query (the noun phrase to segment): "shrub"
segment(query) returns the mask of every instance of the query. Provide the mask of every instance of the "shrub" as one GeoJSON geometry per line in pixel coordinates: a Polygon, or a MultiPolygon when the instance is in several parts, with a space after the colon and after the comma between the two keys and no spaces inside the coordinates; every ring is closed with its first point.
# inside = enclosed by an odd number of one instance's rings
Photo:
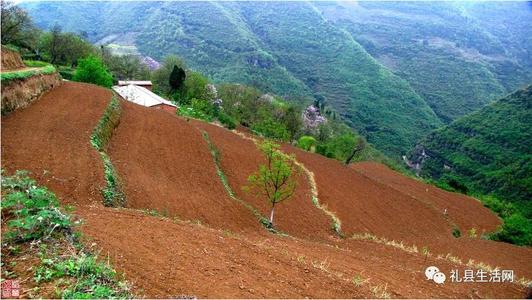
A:
{"type": "Polygon", "coordinates": [[[323,143],[319,144],[316,149],[318,153],[328,157],[337,159],[342,161],[346,160],[358,143],[357,138],[354,134],[350,133],[345,133],[338,136],[331,137],[323,143]]]}
{"type": "Polygon", "coordinates": [[[119,298],[126,298],[130,297],[127,285],[123,282],[117,280],[118,274],[112,269],[110,265],[97,261],[97,257],[93,255],[81,252],[80,254],[65,258],[61,257],[49,258],[44,256],[41,260],[41,265],[35,273],[34,278],[36,283],[52,281],[57,278],[68,277],[76,278],[75,284],[68,287],[61,292],[61,297],[65,299],[79,299],[96,298],[100,299],[119,298]]]}
{"type": "Polygon", "coordinates": [[[187,75],[184,81],[184,92],[186,100],[190,103],[192,99],[197,99],[209,101],[213,99],[208,99],[207,91],[206,87],[208,83],[208,79],[199,73],[190,71],[187,75]]]}
{"type": "Polygon", "coordinates": [[[532,220],[525,218],[521,213],[515,213],[510,216],[504,219],[504,223],[501,227],[499,231],[491,235],[490,239],[507,242],[518,245],[532,246],[532,220]]]}
{"type": "Polygon", "coordinates": [[[289,133],[285,126],[281,123],[276,121],[271,118],[266,118],[266,119],[252,125],[252,129],[265,137],[281,141],[287,141],[290,137],[289,133]]]}
{"type": "Polygon", "coordinates": [[[75,81],[91,83],[99,85],[105,87],[110,88],[113,84],[113,80],[112,76],[108,71],[101,59],[95,56],[90,56],[84,59],[80,59],[75,73],[72,79],[75,81]]]}
{"type": "Polygon", "coordinates": [[[59,73],[62,77],[63,78],[67,80],[72,80],[75,74],[75,69],[73,69],[69,67],[60,66],[58,69],[59,73]]]}
{"type": "Polygon", "coordinates": [[[231,129],[235,129],[237,124],[236,120],[230,116],[223,112],[219,112],[218,115],[218,119],[226,128],[231,129]]]}
{"type": "Polygon", "coordinates": [[[104,206],[119,207],[125,206],[126,198],[124,193],[123,193],[117,173],[113,166],[109,157],[104,150],[110,139],[114,130],[120,121],[121,109],[119,100],[114,95],[104,113],[104,114],[95,128],[91,137],[91,143],[99,152],[104,164],[104,176],[107,184],[105,188],[102,189],[102,195],[104,198],[104,206]]]}
{"type": "Polygon", "coordinates": [[[50,65],[49,63],[41,61],[31,60],[23,60],[24,64],[28,67],[44,67],[50,65]]]}
{"type": "Polygon", "coordinates": [[[298,147],[306,151],[311,151],[312,148],[316,146],[316,140],[314,137],[310,136],[304,136],[300,137],[297,143],[297,147],[298,147]]]}
{"type": "Polygon", "coordinates": [[[461,232],[459,228],[455,227],[454,226],[452,233],[452,234],[455,238],[459,238],[461,236],[461,232]]]}
{"type": "Polygon", "coordinates": [[[193,98],[190,105],[182,105],[178,106],[177,114],[179,115],[193,118],[208,121],[212,121],[215,114],[215,110],[214,106],[207,101],[193,98]]]}

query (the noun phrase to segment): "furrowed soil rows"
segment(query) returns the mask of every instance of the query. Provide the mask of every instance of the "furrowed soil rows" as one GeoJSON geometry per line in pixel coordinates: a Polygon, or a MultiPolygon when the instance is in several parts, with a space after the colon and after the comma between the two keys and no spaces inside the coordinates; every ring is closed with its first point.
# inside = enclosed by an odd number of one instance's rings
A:
{"type": "Polygon", "coordinates": [[[222,167],[234,191],[267,215],[269,208],[264,200],[252,199],[240,189],[249,174],[256,169],[261,157],[253,142],[219,127],[180,118],[161,110],[149,109],[124,101],[121,121],[109,144],[108,153],[124,184],[129,208],[113,209],[103,207],[99,188],[105,185],[101,159],[90,143],[90,136],[112,97],[109,90],[86,84],[68,82],[49,92],[26,108],[17,110],[2,120],[2,167],[12,172],[18,169],[30,170],[39,183],[47,186],[59,196],[62,204],[74,204],[77,213],[84,221],[82,228],[86,245],[92,245],[132,282],[136,296],[165,298],[182,296],[248,298],[352,298],[356,297],[521,298],[526,296],[525,286],[515,284],[489,283],[446,283],[441,286],[425,279],[424,269],[433,264],[449,275],[454,268],[464,272],[465,265],[449,259],[437,259],[437,255],[452,254],[466,263],[471,259],[504,269],[513,269],[517,277],[531,278],[532,249],[507,244],[464,237],[456,239],[451,236],[452,222],[461,227],[475,226],[480,230],[488,230],[499,224],[496,217],[473,200],[405,179],[377,164],[357,164],[349,168],[338,162],[285,145],[284,151],[296,153],[299,162],[313,172],[318,186],[319,201],[340,218],[346,239],[331,238],[330,218],[311,203],[309,183],[303,174],[299,180],[299,189],[294,198],[278,206],[276,220],[280,229],[295,237],[268,234],[248,209],[229,197],[220,181],[208,146],[201,133],[205,129],[220,152],[222,167]],[[348,238],[353,234],[365,232],[417,246],[417,253],[381,243],[348,238]],[[168,218],[154,216],[136,209],[155,210],[168,218]],[[429,246],[431,255],[427,258],[420,252],[423,246],[429,246]],[[448,207],[448,217],[441,210],[448,207]],[[190,221],[175,220],[176,216],[190,221]]]}
{"type": "Polygon", "coordinates": [[[285,151],[295,153],[298,160],[313,172],[317,183],[320,202],[336,215],[342,221],[342,232],[347,236],[356,233],[368,232],[378,236],[383,236],[390,239],[414,241],[422,241],[428,238],[451,236],[451,225],[444,219],[443,212],[439,213],[426,204],[416,200],[386,186],[373,181],[365,177],[337,161],[325,158],[315,154],[305,152],[289,145],[284,145],[285,151]]]}
{"type": "Polygon", "coordinates": [[[168,297],[189,296],[217,298],[332,298],[383,297],[385,291],[389,296],[398,297],[474,298],[487,297],[519,298],[525,296],[525,288],[514,284],[451,283],[439,286],[425,278],[424,271],[428,265],[436,265],[448,274],[452,268],[463,270],[462,266],[439,260],[425,259],[422,255],[411,253],[364,241],[347,241],[334,245],[282,237],[266,233],[241,235],[211,229],[204,226],[144,215],[138,212],[93,207],[85,210],[81,213],[85,222],[83,230],[90,240],[103,249],[102,254],[109,253],[114,265],[134,284],[135,290],[147,297],[168,297]],[[354,283],[353,277],[362,280],[360,285],[354,283]]]}
{"type": "MultiPolygon", "coordinates": [[[[254,192],[250,193],[241,189],[248,184],[247,177],[256,171],[261,163],[266,163],[264,156],[257,148],[253,141],[245,139],[234,133],[218,126],[196,121],[194,125],[207,132],[220,154],[222,168],[235,194],[241,199],[251,204],[260,211],[263,216],[269,217],[271,207],[268,201],[254,192]]],[[[296,190],[292,198],[276,205],[274,223],[276,228],[291,235],[308,238],[326,238],[334,235],[331,225],[331,220],[320,210],[313,205],[309,182],[304,173],[300,172],[298,176],[296,190]]]]}
{"type": "Polygon", "coordinates": [[[100,157],[90,144],[90,137],[93,129],[102,115],[112,96],[111,91],[103,88],[81,83],[67,82],[45,94],[27,108],[15,111],[8,116],[2,118],[2,167],[11,172],[20,169],[31,171],[33,176],[40,184],[45,185],[55,192],[61,198],[63,203],[76,204],[90,204],[96,202],[101,203],[100,188],[105,185],[103,177],[103,169],[100,157]]]}
{"type": "Polygon", "coordinates": [[[485,207],[477,200],[461,194],[448,192],[431,185],[409,178],[398,173],[381,164],[370,162],[359,162],[350,166],[358,172],[376,181],[387,185],[400,192],[422,201],[430,203],[439,211],[443,211],[447,210],[447,215],[450,220],[458,226],[463,234],[468,230],[475,228],[478,233],[494,231],[501,223],[498,217],[485,207]]]}
{"type": "Polygon", "coordinates": [[[154,210],[161,214],[192,220],[198,220],[211,226],[238,231],[260,231],[260,224],[246,208],[229,197],[219,179],[207,144],[198,130],[188,122],[165,111],[143,107],[123,100],[121,121],[109,144],[108,153],[124,184],[124,188],[127,198],[127,207],[139,209],[154,210]]]}

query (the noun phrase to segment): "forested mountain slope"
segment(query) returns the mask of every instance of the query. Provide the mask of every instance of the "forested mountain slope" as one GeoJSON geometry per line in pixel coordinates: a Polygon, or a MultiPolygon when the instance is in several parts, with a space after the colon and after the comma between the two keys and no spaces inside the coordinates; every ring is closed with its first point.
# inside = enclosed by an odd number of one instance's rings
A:
{"type": "Polygon", "coordinates": [[[444,122],[448,122],[477,109],[505,94],[532,82],[532,48],[530,19],[532,19],[532,6],[526,2],[500,3],[472,2],[452,3],[430,2],[348,2],[342,3],[320,2],[315,5],[323,12],[324,17],[350,32],[354,39],[361,43],[370,54],[397,74],[408,81],[417,93],[421,95],[444,122]]]}
{"type": "Polygon", "coordinates": [[[93,42],[134,44],[142,54],[161,59],[164,55],[174,53],[182,57],[191,67],[200,71],[219,82],[238,82],[255,85],[262,89],[293,98],[310,97],[322,99],[331,105],[344,117],[347,122],[367,137],[368,141],[389,154],[397,155],[406,152],[420,137],[442,124],[422,98],[417,95],[406,81],[394,75],[370,56],[347,32],[337,28],[323,18],[318,10],[311,3],[273,3],[149,2],[97,2],[39,2],[24,4],[40,27],[51,28],[57,20],[63,20],[64,30],[86,33],[93,42]]]}
{"type": "Polygon", "coordinates": [[[386,153],[396,157],[407,152],[417,141],[433,129],[481,107],[523,84],[532,81],[530,57],[530,30],[526,25],[531,12],[527,3],[511,4],[396,3],[392,2],[380,3],[290,2],[30,2],[23,5],[41,28],[52,28],[60,19],[63,30],[83,33],[93,43],[127,46],[142,54],[160,60],[167,54],[178,54],[193,68],[207,75],[216,82],[238,82],[255,86],[264,91],[270,91],[297,101],[321,100],[334,107],[348,124],[367,137],[368,141],[386,153]],[[501,5],[504,13],[497,13],[501,5]]]}
{"type": "MultiPolygon", "coordinates": [[[[447,126],[434,132],[422,141],[411,156],[414,162],[421,162],[421,173],[435,178],[442,178],[455,185],[481,192],[485,194],[492,193],[506,200],[513,200],[529,206],[532,195],[532,85],[526,88],[519,90],[476,112],[459,119],[447,126]]],[[[530,209],[525,209],[526,214],[530,214],[530,209]]]]}

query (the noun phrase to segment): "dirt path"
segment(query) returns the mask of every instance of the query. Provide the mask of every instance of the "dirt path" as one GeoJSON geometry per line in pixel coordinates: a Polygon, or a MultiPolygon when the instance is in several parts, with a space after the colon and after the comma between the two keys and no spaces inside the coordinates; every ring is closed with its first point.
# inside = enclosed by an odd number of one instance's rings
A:
{"type": "Polygon", "coordinates": [[[98,154],[89,143],[92,130],[102,115],[112,95],[109,90],[92,85],[70,82],[69,81],[47,93],[27,108],[15,111],[6,117],[2,117],[2,154],[2,167],[11,172],[20,169],[31,171],[34,178],[51,189],[62,199],[63,203],[76,204],[88,204],[101,202],[100,187],[104,186],[102,162],[98,154]]]}
{"type": "Polygon", "coordinates": [[[42,69],[42,67],[23,67],[25,68],[8,69],[2,69],[0,72],[0,73],[4,74],[9,73],[20,72],[25,71],[29,71],[42,69]]]}

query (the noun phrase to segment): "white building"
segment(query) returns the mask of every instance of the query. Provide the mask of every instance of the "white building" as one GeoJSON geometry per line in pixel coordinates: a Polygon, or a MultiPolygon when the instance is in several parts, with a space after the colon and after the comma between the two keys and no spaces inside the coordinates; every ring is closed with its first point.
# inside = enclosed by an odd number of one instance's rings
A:
{"type": "Polygon", "coordinates": [[[132,84],[122,86],[113,86],[113,90],[126,100],[146,107],[153,107],[170,111],[175,112],[177,107],[171,102],[161,97],[147,89],[143,87],[132,84]]]}

